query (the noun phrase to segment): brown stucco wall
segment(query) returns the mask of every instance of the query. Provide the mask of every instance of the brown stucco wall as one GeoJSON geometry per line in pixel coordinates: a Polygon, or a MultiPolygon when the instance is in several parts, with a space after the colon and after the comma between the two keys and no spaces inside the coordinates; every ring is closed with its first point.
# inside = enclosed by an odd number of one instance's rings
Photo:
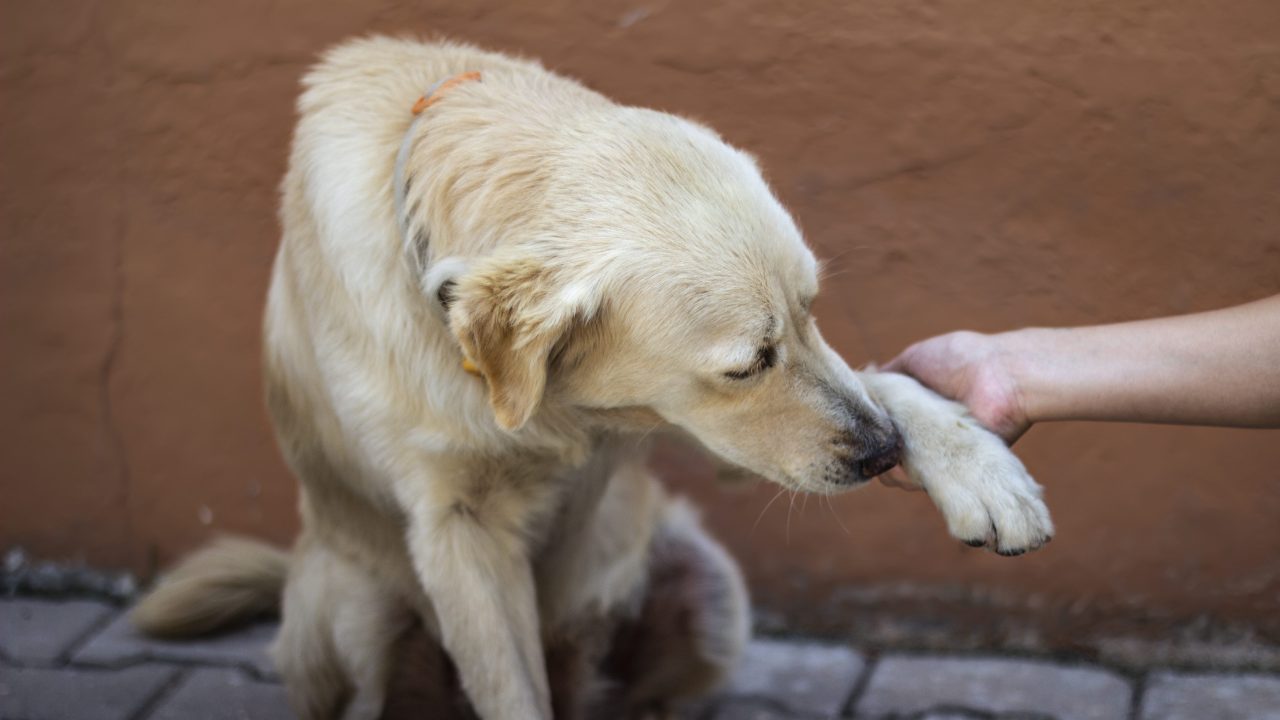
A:
{"type": "MultiPolygon", "coordinates": [[[[1091,323],[1213,308],[1275,293],[1280,287],[1280,7],[1274,0],[1231,2],[904,2],[788,3],[770,0],[546,2],[169,2],[3,0],[0,26],[0,546],[23,544],[36,555],[151,571],[221,530],[287,541],[296,529],[293,486],[276,453],[260,400],[258,322],[278,228],[274,214],[298,77],[317,50],[346,36],[371,31],[441,33],[536,57],[623,101],[699,117],[756,154],[831,270],[818,311],[825,333],[853,364],[886,359],[912,340],[950,329],[1091,323]]],[[[774,489],[717,490],[706,466],[675,447],[662,467],[700,499],[712,523],[747,565],[757,597],[796,627],[920,639],[968,633],[978,642],[1021,643],[1028,632],[1069,647],[1091,632],[1224,623],[1280,638],[1280,437],[1275,432],[1060,424],[1036,428],[1017,448],[1045,485],[1060,531],[1051,548],[1013,561],[958,547],[924,497],[875,487],[825,503],[782,498],[765,511],[774,489]],[[921,620],[908,628],[882,624],[896,610],[921,620]]]]}

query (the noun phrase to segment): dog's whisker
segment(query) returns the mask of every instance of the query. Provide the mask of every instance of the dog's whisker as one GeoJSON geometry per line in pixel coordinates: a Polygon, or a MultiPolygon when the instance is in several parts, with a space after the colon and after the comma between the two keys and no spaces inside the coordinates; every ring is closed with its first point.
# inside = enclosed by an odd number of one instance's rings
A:
{"type": "Polygon", "coordinates": [[[637,444],[642,444],[646,438],[664,424],[663,422],[657,422],[644,432],[641,436],[637,442],[637,444]]]}
{"type": "Polygon", "coordinates": [[[774,495],[761,511],[752,527],[751,533],[753,535],[764,515],[772,504],[786,491],[786,488],[782,488],[774,495]]]}
{"type": "Polygon", "coordinates": [[[851,533],[842,521],[839,514],[834,507],[833,501],[831,500],[829,496],[823,496],[825,500],[829,511],[846,535],[851,535],[851,533]]]}
{"type": "Polygon", "coordinates": [[[860,251],[868,249],[873,246],[869,244],[862,244],[848,247],[841,252],[831,257],[823,259],[823,267],[825,267],[829,264],[839,260],[856,251],[860,251]]]}
{"type": "Polygon", "coordinates": [[[844,267],[834,272],[823,272],[820,278],[823,281],[827,281],[847,275],[852,272],[853,268],[848,267],[844,267]]]}
{"type": "Polygon", "coordinates": [[[792,511],[794,510],[794,502],[796,498],[796,491],[792,490],[787,515],[785,537],[785,544],[789,546],[789,541],[791,518],[792,511]]]}

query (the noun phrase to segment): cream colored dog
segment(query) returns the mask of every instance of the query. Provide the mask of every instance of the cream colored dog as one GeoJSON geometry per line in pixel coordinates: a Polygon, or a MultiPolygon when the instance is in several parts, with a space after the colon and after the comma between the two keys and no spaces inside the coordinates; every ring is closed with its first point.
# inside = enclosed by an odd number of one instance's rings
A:
{"type": "Polygon", "coordinates": [[[1011,555],[1041,546],[1053,530],[1038,487],[999,439],[972,421],[963,409],[901,375],[853,372],[823,341],[808,310],[818,290],[818,264],[751,159],[702,126],[669,114],[619,105],[536,64],[459,45],[372,38],[339,45],[307,76],[282,204],[283,241],[276,261],[266,316],[266,361],[269,404],[285,454],[302,483],[303,535],[289,558],[254,545],[222,545],[191,560],[138,609],[142,627],[166,635],[206,629],[272,603],[289,565],[276,660],[302,717],[378,717],[396,664],[394,645],[409,623],[420,623],[444,648],[476,713],[490,720],[571,715],[589,701],[558,699],[548,678],[550,646],[570,637],[597,663],[618,619],[641,619],[667,562],[658,548],[677,547],[695,587],[677,592],[694,623],[689,659],[704,670],[696,683],[631,677],[652,704],[711,682],[730,666],[747,638],[747,604],[737,569],[682,504],[668,499],[645,469],[642,436],[658,426],[678,426],[722,458],[793,490],[831,494],[861,484],[899,461],[926,488],[957,538],[1011,555]],[[452,77],[418,116],[409,110],[428,87],[452,77]]]}

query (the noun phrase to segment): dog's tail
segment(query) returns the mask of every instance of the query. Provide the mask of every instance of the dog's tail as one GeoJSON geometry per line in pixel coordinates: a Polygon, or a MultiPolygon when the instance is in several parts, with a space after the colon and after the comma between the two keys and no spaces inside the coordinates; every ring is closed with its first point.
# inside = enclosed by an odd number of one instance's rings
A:
{"type": "Polygon", "coordinates": [[[151,590],[132,611],[132,621],[144,634],[170,638],[193,637],[217,631],[262,615],[278,612],[289,563],[289,552],[249,539],[224,537],[188,557],[151,590]]]}

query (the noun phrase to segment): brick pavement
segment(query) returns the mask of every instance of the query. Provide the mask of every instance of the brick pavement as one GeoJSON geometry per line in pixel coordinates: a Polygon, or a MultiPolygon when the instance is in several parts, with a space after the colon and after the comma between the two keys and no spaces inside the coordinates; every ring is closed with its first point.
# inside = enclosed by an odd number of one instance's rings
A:
{"type": "MultiPolygon", "coordinates": [[[[817,720],[821,718],[851,718],[859,720],[1280,720],[1280,675],[1155,670],[1139,676],[1096,665],[1007,656],[888,653],[870,655],[844,645],[789,639],[759,639],[752,644],[738,672],[719,695],[684,711],[686,720],[817,720]]],[[[0,720],[284,720],[290,718],[283,691],[263,652],[275,628],[268,623],[202,642],[172,643],[139,638],[119,608],[98,601],[0,598],[0,720]]]]}

